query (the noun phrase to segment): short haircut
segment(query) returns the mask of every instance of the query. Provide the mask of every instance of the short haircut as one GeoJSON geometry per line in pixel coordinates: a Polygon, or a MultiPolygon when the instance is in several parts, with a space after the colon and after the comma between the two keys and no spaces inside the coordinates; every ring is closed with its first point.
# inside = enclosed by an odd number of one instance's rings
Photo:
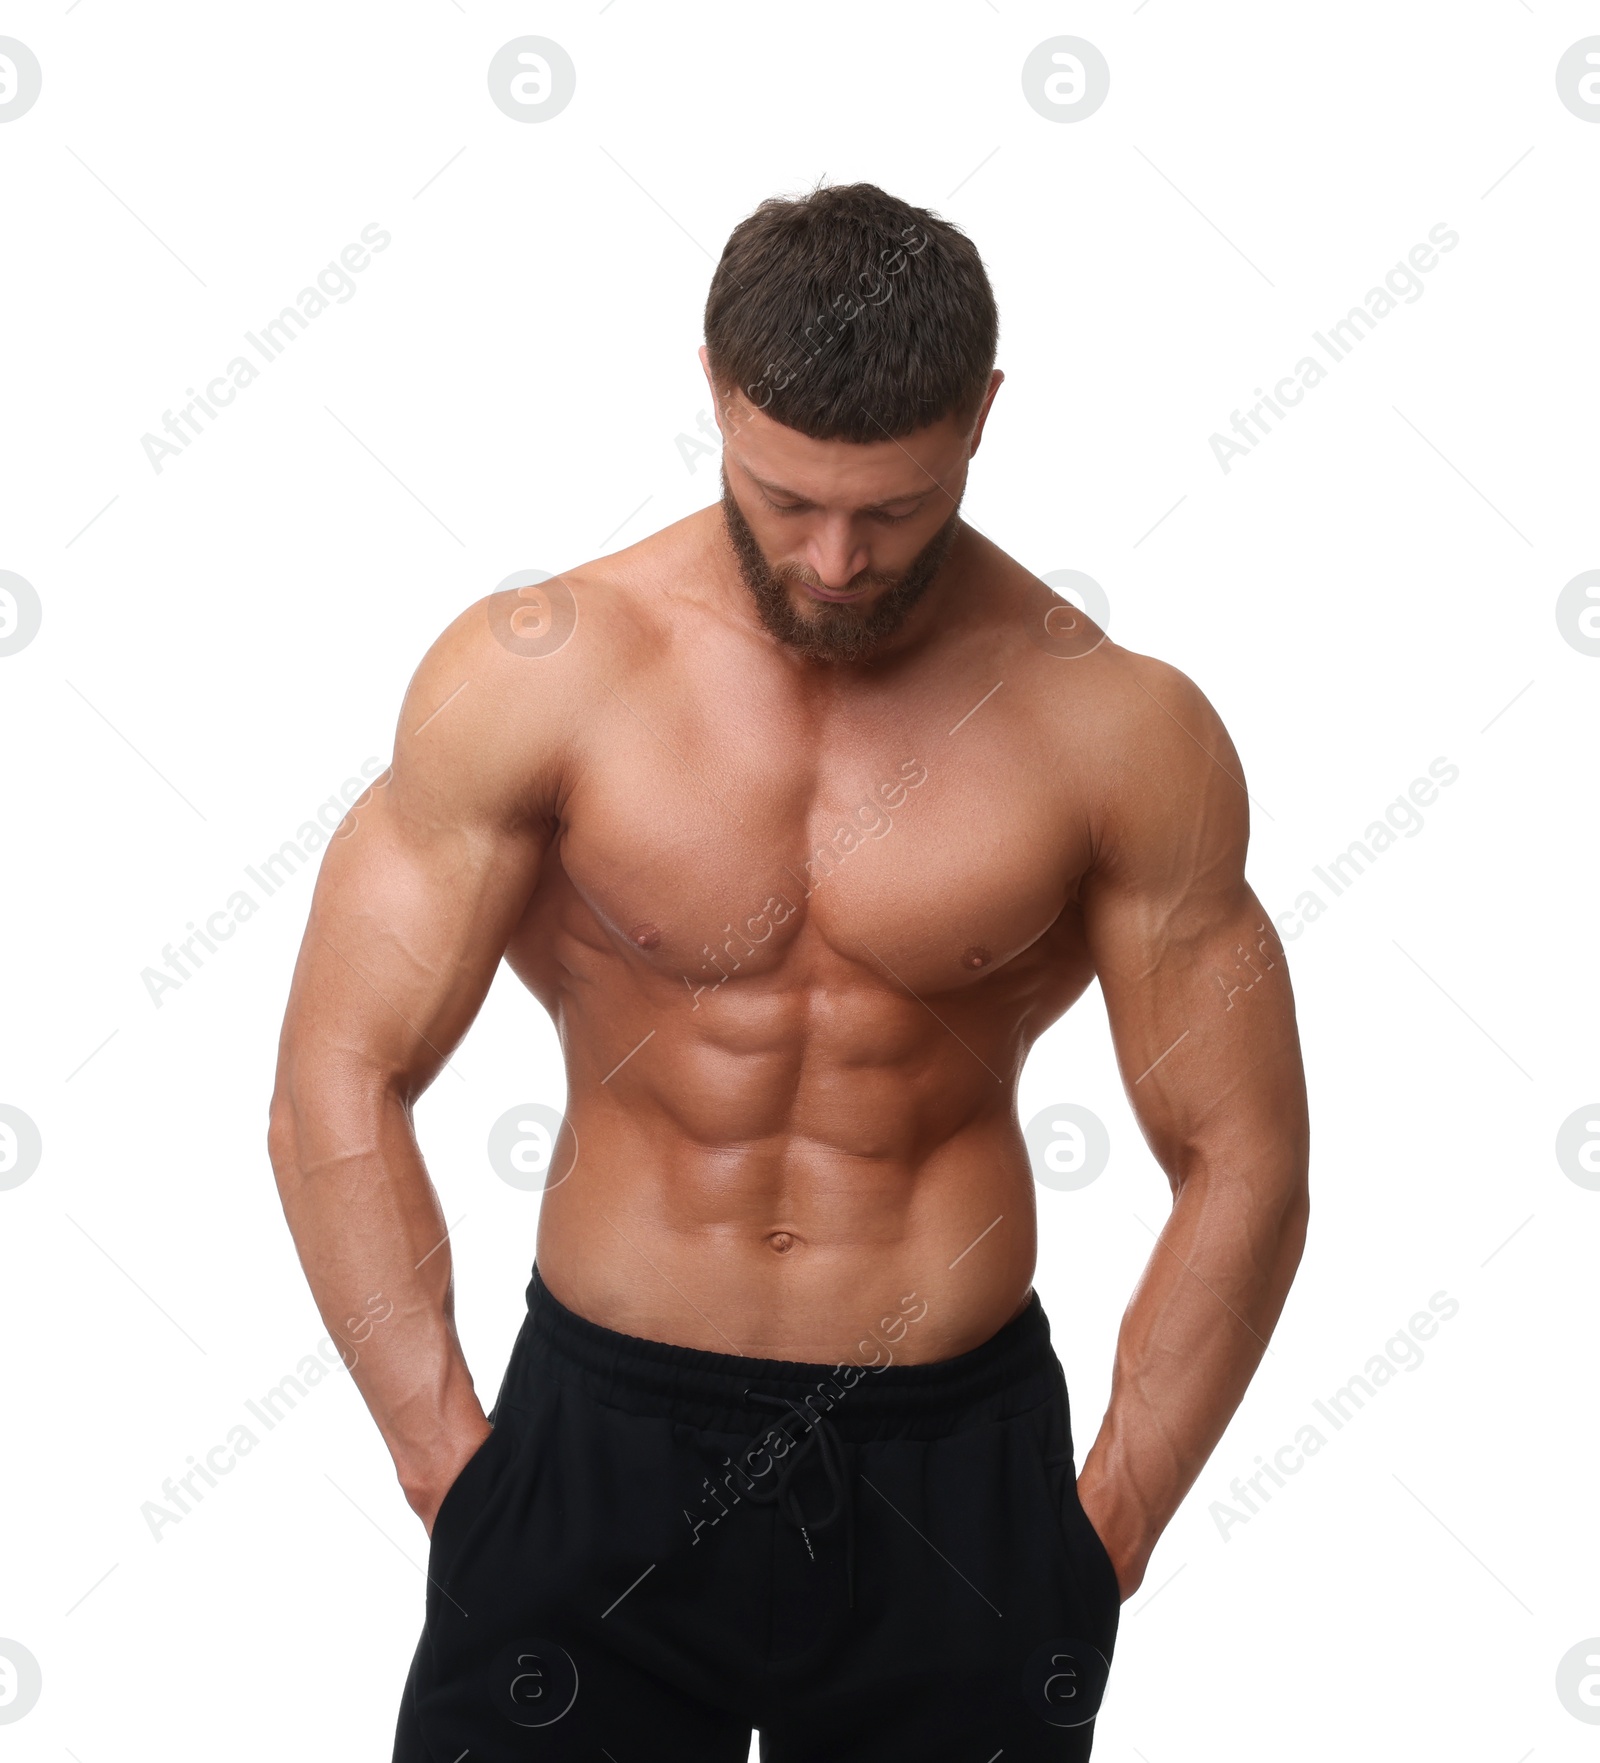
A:
{"type": "Polygon", "coordinates": [[[820,187],[799,198],[769,197],[732,230],[712,278],[704,315],[706,350],[720,398],[736,388],[774,420],[816,439],[861,443],[903,437],[953,415],[968,425],[980,409],[998,349],[998,315],[993,292],[977,248],[958,227],[869,183],[820,187]]]}

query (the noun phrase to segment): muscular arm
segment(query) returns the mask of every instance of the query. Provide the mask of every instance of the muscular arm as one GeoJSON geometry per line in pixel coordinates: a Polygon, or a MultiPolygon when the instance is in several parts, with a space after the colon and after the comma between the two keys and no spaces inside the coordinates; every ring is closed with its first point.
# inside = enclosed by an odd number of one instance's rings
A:
{"type": "Polygon", "coordinates": [[[336,1339],[351,1342],[350,1318],[383,1317],[360,1330],[351,1372],[389,1448],[407,1498],[428,1526],[454,1475],[490,1431],[454,1331],[451,1254],[445,1221],[414,1135],[411,1110],[461,1039],[481,1005],[508,939],[535,885],[550,829],[550,786],[527,702],[534,663],[509,655],[494,642],[481,603],[457,619],[423,660],[402,703],[391,774],[354,807],[325,853],[288,1000],[271,1108],[269,1150],[284,1210],[318,1309],[336,1339]]]}
{"type": "Polygon", "coordinates": [[[1303,1248],[1309,1209],[1307,1104],[1291,988],[1283,950],[1244,874],[1249,811],[1239,759],[1214,709],[1186,676],[1146,657],[1127,654],[1134,705],[1099,812],[1096,858],[1082,896],[1087,936],[1103,990],[1120,1070],[1142,1129],[1173,1190],[1174,1203],[1122,1321],[1108,1411],[1079,1479],[1080,1497],[1117,1566],[1125,1597],[1140,1584],[1156,1541],[1202,1468],[1244,1394],[1281,1312],[1303,1248]]]}

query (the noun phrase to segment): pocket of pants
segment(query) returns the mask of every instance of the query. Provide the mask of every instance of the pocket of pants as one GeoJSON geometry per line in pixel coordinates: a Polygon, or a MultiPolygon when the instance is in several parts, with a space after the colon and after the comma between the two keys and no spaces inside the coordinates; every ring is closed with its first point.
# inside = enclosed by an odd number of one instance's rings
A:
{"type": "Polygon", "coordinates": [[[1082,1503],[1077,1491],[1075,1470],[1070,1458],[1064,1467],[1070,1511],[1075,1514],[1085,1539],[1085,1546],[1091,1558],[1097,1565],[1103,1591],[1114,1607],[1120,1607],[1122,1594],[1115,1566],[1106,1547],[1082,1503]]]}
{"type": "Polygon", "coordinates": [[[1052,1402],[1042,1430],[1034,1428],[1042,1468],[1059,1532],[1089,1603],[1112,1614],[1113,1622],[1123,1599],[1114,1564],[1078,1495],[1075,1464],[1062,1399],[1052,1402]]]}
{"type": "Polygon", "coordinates": [[[429,1544],[430,1575],[435,1568],[448,1568],[484,1507],[486,1499],[494,1483],[497,1465],[505,1459],[511,1448],[511,1431],[503,1421],[495,1425],[474,1453],[465,1462],[446,1491],[436,1513],[429,1544]]]}

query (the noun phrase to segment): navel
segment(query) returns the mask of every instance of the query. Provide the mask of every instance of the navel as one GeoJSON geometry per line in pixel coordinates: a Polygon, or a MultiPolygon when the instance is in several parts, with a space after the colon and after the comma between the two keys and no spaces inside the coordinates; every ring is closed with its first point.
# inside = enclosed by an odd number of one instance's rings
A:
{"type": "Polygon", "coordinates": [[[978,971],[991,964],[993,956],[987,948],[975,945],[966,949],[961,958],[961,964],[969,970],[978,971]]]}
{"type": "Polygon", "coordinates": [[[790,1253],[796,1245],[797,1239],[792,1233],[780,1230],[769,1234],[766,1239],[768,1245],[775,1253],[784,1254],[790,1253]]]}

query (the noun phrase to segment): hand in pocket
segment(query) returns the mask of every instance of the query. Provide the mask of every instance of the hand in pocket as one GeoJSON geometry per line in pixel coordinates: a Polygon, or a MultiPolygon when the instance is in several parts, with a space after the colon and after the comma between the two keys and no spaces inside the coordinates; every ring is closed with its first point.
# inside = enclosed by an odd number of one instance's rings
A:
{"type": "Polygon", "coordinates": [[[431,1540],[440,1511],[470,1462],[486,1444],[494,1429],[485,1418],[480,1428],[456,1441],[458,1451],[442,1474],[420,1486],[407,1488],[408,1501],[424,1523],[427,1534],[431,1540]]]}
{"type": "Polygon", "coordinates": [[[1124,1565],[1105,1541],[1106,1532],[1082,1496],[1080,1477],[1078,1498],[1080,1506],[1097,1543],[1116,1580],[1120,1601],[1126,1601],[1138,1587],[1143,1577],[1143,1563],[1124,1565]]]}

